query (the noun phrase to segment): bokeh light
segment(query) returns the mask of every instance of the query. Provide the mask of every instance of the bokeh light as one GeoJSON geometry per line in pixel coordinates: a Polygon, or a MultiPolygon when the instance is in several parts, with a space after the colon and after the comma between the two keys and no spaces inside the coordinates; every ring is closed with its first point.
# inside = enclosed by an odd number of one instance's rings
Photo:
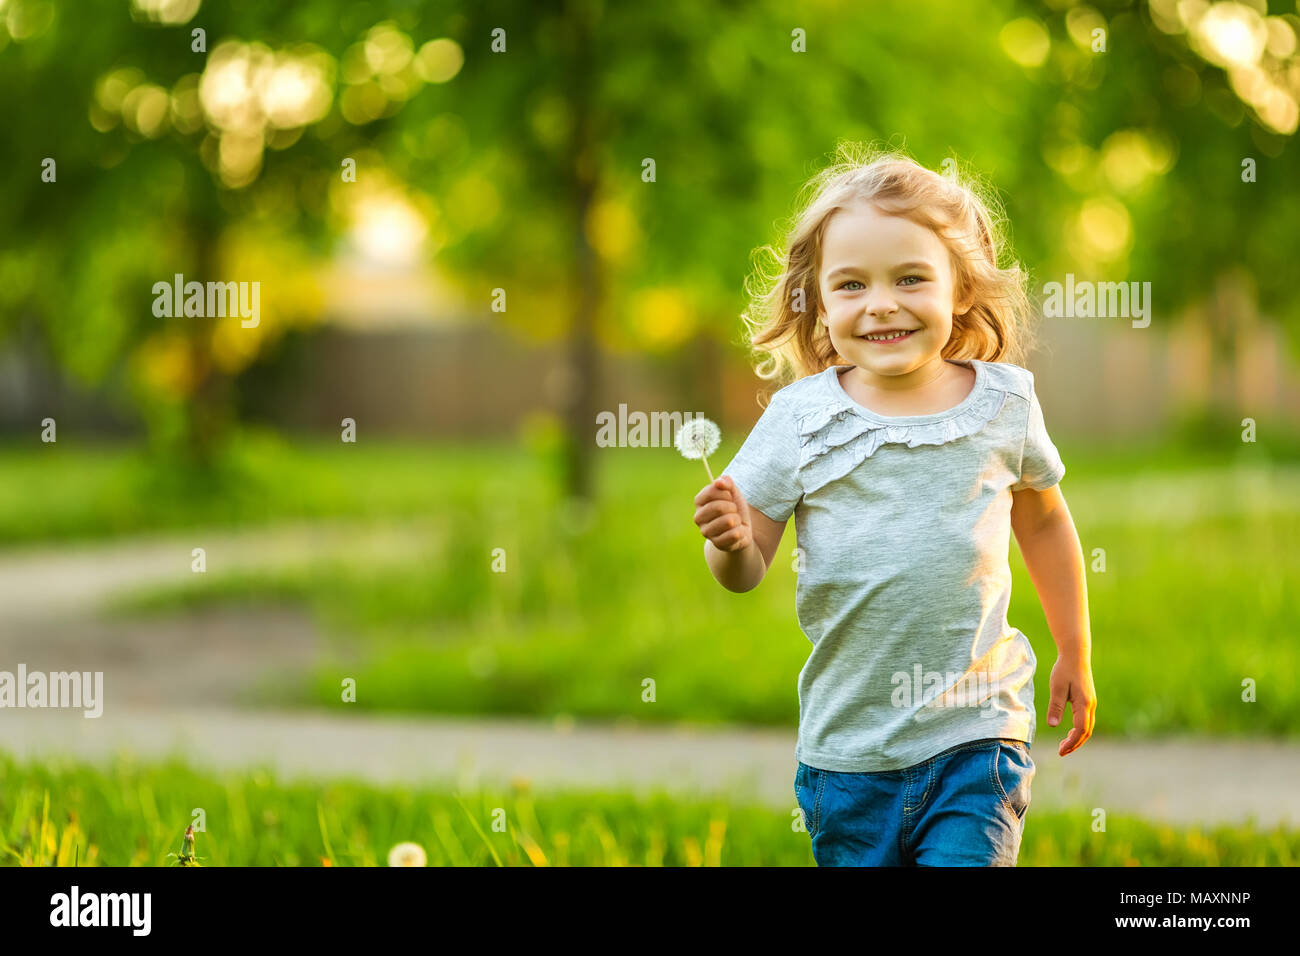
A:
{"type": "Polygon", "coordinates": [[[201,0],[131,0],[131,12],[134,17],[171,25],[186,23],[196,15],[201,5],[201,0]]]}
{"type": "Polygon", "coordinates": [[[1037,20],[1030,18],[1018,18],[1007,23],[1002,29],[999,39],[1005,53],[1015,62],[1025,67],[1037,67],[1042,65],[1046,60],[1050,51],[1050,37],[1045,27],[1037,20]]]}

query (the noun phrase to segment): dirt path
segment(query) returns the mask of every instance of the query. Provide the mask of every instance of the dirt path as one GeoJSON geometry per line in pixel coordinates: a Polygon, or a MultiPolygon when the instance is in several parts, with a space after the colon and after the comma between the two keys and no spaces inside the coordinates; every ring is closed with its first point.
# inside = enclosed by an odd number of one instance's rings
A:
{"type": "MultiPolygon", "coordinates": [[[[213,771],[265,767],[285,776],[324,779],[354,778],[380,784],[440,781],[467,786],[528,778],[536,788],[625,788],[641,793],[660,787],[677,794],[717,793],[783,810],[793,809],[794,732],[737,728],[690,730],[494,719],[400,719],[350,712],[340,703],[338,713],[255,713],[227,709],[125,710],[108,707],[99,719],[85,719],[79,712],[19,710],[1,712],[0,747],[22,758],[47,759],[56,753],[102,764],[122,747],[143,758],[180,754],[197,767],[213,771]]],[[[1090,826],[1092,807],[1174,823],[1244,823],[1252,816],[1259,824],[1300,826],[1300,748],[1293,745],[1197,739],[1134,743],[1094,739],[1066,759],[1056,755],[1056,731],[1040,737],[1033,751],[1038,771],[1033,787],[1034,809],[1079,808],[1081,827],[1090,826]]]]}
{"type": "Polygon", "coordinates": [[[434,548],[440,540],[436,525],[428,520],[384,523],[334,520],[279,525],[245,531],[201,529],[75,545],[51,546],[0,551],[0,639],[22,623],[66,621],[92,615],[112,598],[162,585],[179,585],[195,579],[193,548],[203,548],[206,573],[215,574],[299,567],[326,560],[346,560],[370,565],[404,561],[434,548]]]}
{"type": "MultiPolygon", "coordinates": [[[[320,559],[343,558],[372,563],[403,560],[439,545],[441,539],[433,518],[414,520],[321,519],[245,530],[195,529],[84,544],[0,550],[0,640],[7,631],[6,625],[28,620],[67,619],[92,612],[114,595],[193,579],[191,550],[204,547],[208,573],[303,565],[320,559]]],[[[1093,479],[1066,489],[1073,509],[1086,513],[1172,527],[1183,521],[1214,514],[1265,514],[1295,511],[1300,504],[1300,467],[1243,463],[1233,467],[1204,468],[1173,473],[1093,479]]]]}
{"type": "MultiPolygon", "coordinates": [[[[526,776],[538,787],[664,788],[677,793],[729,793],[781,809],[793,808],[794,730],[730,729],[690,730],[473,718],[384,718],[340,706],[337,712],[251,712],[235,703],[266,675],[304,673],[323,650],[323,639],[307,614],[291,608],[207,608],[156,617],[106,618],[98,613],[108,601],[131,590],[190,580],[191,548],[206,548],[208,568],[282,568],[341,556],[370,563],[407,559],[437,543],[429,526],[317,523],[247,532],[187,532],[80,547],[0,553],[0,670],[13,670],[20,661],[32,670],[98,670],[109,680],[103,717],[87,720],[77,711],[0,709],[0,749],[33,760],[65,755],[101,763],[123,749],[147,759],[179,752],[199,768],[218,770],[265,766],[281,774],[326,779],[351,777],[382,784],[434,780],[501,782],[526,776]]],[[[1139,743],[1095,739],[1066,759],[1054,752],[1065,730],[1042,728],[1033,753],[1039,770],[1033,788],[1034,807],[1095,807],[1177,823],[1239,823],[1253,817],[1264,825],[1300,826],[1300,745],[1196,738],[1139,743]]]]}

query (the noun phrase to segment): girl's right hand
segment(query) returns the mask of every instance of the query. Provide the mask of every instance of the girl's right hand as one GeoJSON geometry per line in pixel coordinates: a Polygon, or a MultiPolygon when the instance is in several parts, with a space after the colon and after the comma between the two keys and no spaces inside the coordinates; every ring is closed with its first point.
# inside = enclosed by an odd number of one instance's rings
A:
{"type": "Polygon", "coordinates": [[[748,504],[730,476],[723,475],[705,487],[695,498],[696,511],[693,519],[705,537],[721,552],[739,552],[753,543],[753,533],[748,504]]]}

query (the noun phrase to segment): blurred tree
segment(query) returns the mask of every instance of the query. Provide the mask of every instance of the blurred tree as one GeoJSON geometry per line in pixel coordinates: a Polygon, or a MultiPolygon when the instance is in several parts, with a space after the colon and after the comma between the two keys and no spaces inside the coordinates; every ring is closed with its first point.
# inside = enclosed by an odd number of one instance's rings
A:
{"type": "Polygon", "coordinates": [[[654,5],[575,0],[363,4],[324,0],[295,5],[139,0],[86,13],[68,0],[8,0],[0,10],[0,81],[11,92],[0,139],[13,171],[0,184],[0,335],[22,314],[38,316],[51,352],[68,374],[133,395],[155,438],[205,461],[230,423],[230,382],[290,325],[313,321],[321,303],[304,276],[340,223],[341,158],[356,158],[358,184],[382,179],[400,185],[428,223],[430,251],[475,302],[507,304],[500,320],[525,336],[568,339],[570,375],[552,385],[567,410],[566,492],[591,496],[601,349],[677,352],[710,335],[740,343],[741,286],[756,246],[778,239],[798,187],[842,138],[900,145],[933,169],[952,156],[997,184],[1013,227],[1016,252],[1040,276],[1152,281],[1161,325],[1207,303],[1229,357],[1234,303],[1253,302],[1294,327],[1297,309],[1286,280],[1298,204],[1292,138],[1300,80],[1295,14],[1269,16],[1262,0],[1239,4],[997,2],[975,5],[886,0],[865,8],[823,0],[806,4],[668,1],[654,5]],[[152,285],[179,272],[189,279],[270,277],[261,328],[151,314],[152,285]],[[57,183],[41,182],[44,158],[57,160],[57,183]],[[1242,181],[1244,160],[1257,159],[1257,182],[1242,181]],[[206,51],[193,50],[193,28],[206,30],[206,51]]]}
{"type": "Polygon", "coordinates": [[[1016,65],[1001,57],[986,63],[1002,19],[939,4],[885,3],[855,30],[843,29],[844,10],[814,3],[793,11],[785,4],[700,3],[678,0],[653,5],[550,0],[531,4],[480,3],[466,9],[469,59],[456,85],[415,101],[400,117],[407,149],[384,153],[401,177],[424,188],[440,206],[441,258],[470,294],[485,299],[496,288],[508,291],[507,324],[537,338],[568,335],[570,373],[559,385],[566,409],[568,494],[581,499],[593,494],[595,413],[608,394],[599,381],[598,349],[668,353],[698,346],[701,333],[739,343],[739,293],[753,247],[768,240],[812,162],[843,138],[886,139],[894,129],[909,133],[893,139],[931,164],[967,150],[990,162],[1009,155],[1033,132],[1011,93],[1001,91],[996,112],[976,108],[951,92],[1024,82],[1016,65]],[[878,24],[906,20],[906,31],[877,30],[878,24]]]}
{"type": "Polygon", "coordinates": [[[1203,324],[1209,335],[1212,386],[1202,425],[1216,431],[1239,424],[1237,347],[1265,312],[1281,324],[1295,356],[1300,312],[1284,258],[1295,243],[1300,210],[1294,137],[1300,88],[1299,19],[1293,10],[1269,17],[1265,2],[1186,4],[1163,0],[1147,4],[1116,0],[1095,5],[1058,2],[1030,9],[1001,38],[1006,53],[1021,62],[1037,93],[1027,100],[1038,134],[1020,146],[1029,161],[1022,177],[1008,183],[1011,220],[1033,231],[1031,256],[1045,275],[1151,283],[1154,326],[1168,327],[1188,320],[1203,324]]]}
{"type": "MultiPolygon", "coordinates": [[[[342,156],[367,144],[360,126],[392,116],[423,83],[407,63],[377,83],[401,29],[344,0],[321,0],[302,6],[141,0],[94,9],[92,29],[84,29],[80,4],[47,0],[9,0],[0,37],[0,83],[23,94],[10,98],[0,140],[15,169],[0,185],[4,267],[0,334],[23,312],[37,315],[48,347],[60,366],[81,383],[112,386],[113,394],[131,396],[159,447],[205,469],[213,464],[232,423],[231,380],[293,325],[313,321],[322,303],[305,280],[335,224],[326,197],[342,156]],[[171,316],[155,314],[154,284],[178,276],[194,282],[259,282],[263,293],[258,323],[245,328],[239,315],[193,317],[175,302],[171,316]],[[360,75],[335,104],[335,75],[345,50],[360,75]],[[40,179],[46,157],[56,162],[54,182],[40,179]],[[361,85],[378,96],[352,96],[361,85]]],[[[418,18],[405,8],[408,27],[418,18]]]]}

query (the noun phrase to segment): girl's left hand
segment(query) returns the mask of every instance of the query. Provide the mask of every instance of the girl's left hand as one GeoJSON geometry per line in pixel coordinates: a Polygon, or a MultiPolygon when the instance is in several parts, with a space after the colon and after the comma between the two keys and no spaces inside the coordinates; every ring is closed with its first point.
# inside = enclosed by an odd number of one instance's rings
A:
{"type": "Polygon", "coordinates": [[[1070,702],[1073,718],[1073,727],[1058,749],[1059,756],[1065,756],[1079,748],[1093,733],[1097,703],[1089,661],[1059,657],[1052,669],[1049,681],[1050,692],[1047,721],[1050,726],[1058,725],[1063,715],[1066,702],[1070,702]]]}

